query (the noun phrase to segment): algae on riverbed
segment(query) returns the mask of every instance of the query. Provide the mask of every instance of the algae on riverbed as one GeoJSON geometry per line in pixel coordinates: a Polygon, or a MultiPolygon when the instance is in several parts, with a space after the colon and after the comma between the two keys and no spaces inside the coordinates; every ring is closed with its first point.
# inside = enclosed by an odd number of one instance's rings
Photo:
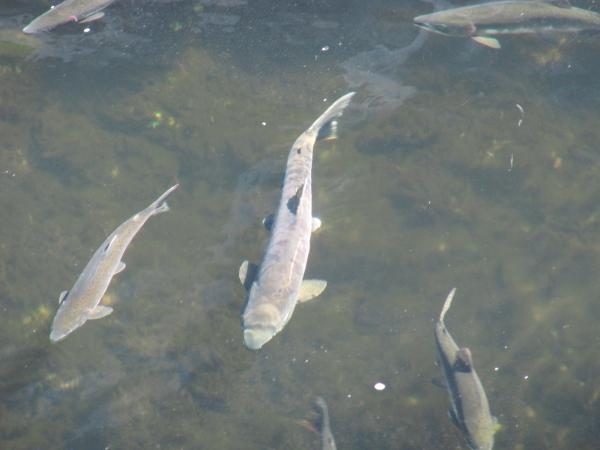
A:
{"type": "MultiPolygon", "coordinates": [[[[317,441],[298,424],[316,395],[325,395],[332,411],[332,425],[340,449],[447,448],[463,444],[446,415],[447,395],[429,382],[437,373],[432,333],[440,302],[453,285],[461,291],[447,324],[461,344],[470,346],[493,411],[504,427],[496,436],[497,448],[593,449],[598,441],[599,369],[595,356],[599,255],[598,166],[598,67],[586,42],[561,42],[558,50],[542,40],[509,38],[498,53],[436,35],[402,53],[418,34],[408,19],[430,8],[426,3],[360,2],[256,2],[228,7],[204,3],[200,12],[240,17],[232,26],[208,20],[195,27],[194,2],[146,4],[137,14],[124,3],[115,7],[81,44],[87,50],[67,63],[55,58],[25,61],[20,53],[4,60],[0,76],[0,207],[3,213],[0,241],[1,362],[0,443],[1,448],[240,448],[317,448],[317,441]],[[313,177],[314,209],[324,228],[313,236],[307,276],[328,279],[328,289],[319,300],[299,307],[285,330],[257,354],[243,349],[240,317],[245,295],[236,275],[242,259],[259,260],[268,237],[260,222],[276,205],[289,146],[331,99],[347,92],[353,67],[378,75],[362,78],[355,104],[339,122],[339,140],[316,147],[313,177]],[[48,343],[49,324],[61,291],[70,287],[100,241],[133,210],[176,180],[182,187],[170,200],[171,213],[148,225],[125,256],[128,269],[114,278],[109,293],[117,302],[112,316],[85,326],[58,346],[48,343]],[[368,88],[383,80],[406,94],[378,104],[386,90],[368,88]]],[[[56,30],[56,43],[81,39],[76,30],[56,30]]]]}

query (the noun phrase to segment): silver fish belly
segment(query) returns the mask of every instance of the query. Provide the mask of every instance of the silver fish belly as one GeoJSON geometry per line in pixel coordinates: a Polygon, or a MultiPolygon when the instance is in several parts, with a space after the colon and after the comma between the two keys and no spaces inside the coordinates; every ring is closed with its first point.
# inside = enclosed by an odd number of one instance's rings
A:
{"type": "Polygon", "coordinates": [[[288,158],[281,198],[271,231],[271,237],[256,277],[251,283],[247,304],[243,314],[244,343],[249,349],[258,350],[284,327],[291,317],[297,302],[315,297],[325,289],[326,282],[319,280],[303,280],[310,248],[310,239],[312,231],[319,227],[320,221],[312,217],[312,182],[311,177],[313,150],[314,144],[325,130],[335,130],[335,119],[341,115],[355,93],[349,93],[337,100],[303,133],[298,137],[291,149],[288,158]]]}
{"type": "Polygon", "coordinates": [[[149,218],[152,216],[170,210],[165,200],[179,185],[175,185],[169,189],[149,206],[126,221],[110,234],[96,251],[82,272],[70,291],[63,291],[59,298],[59,308],[53,320],[50,336],[51,342],[56,342],[61,340],[81,326],[88,320],[97,319],[107,316],[112,312],[112,308],[99,304],[113,276],[125,268],[122,258],[132,240],[149,218]]]}
{"type": "Polygon", "coordinates": [[[36,18],[28,25],[23,30],[23,32],[30,34],[46,31],[69,22],[83,22],[90,21],[101,18],[104,14],[100,12],[116,0],[65,0],[65,1],[53,7],[49,10],[36,18]]]}
{"type": "Polygon", "coordinates": [[[462,432],[471,448],[475,450],[492,450],[494,443],[494,436],[496,429],[496,420],[491,414],[487,397],[481,382],[474,368],[470,351],[467,347],[459,348],[447,330],[444,322],[444,318],[450,306],[455,293],[454,288],[447,297],[438,321],[435,326],[435,339],[439,363],[442,369],[451,401],[451,406],[449,413],[454,423],[462,432]]]}

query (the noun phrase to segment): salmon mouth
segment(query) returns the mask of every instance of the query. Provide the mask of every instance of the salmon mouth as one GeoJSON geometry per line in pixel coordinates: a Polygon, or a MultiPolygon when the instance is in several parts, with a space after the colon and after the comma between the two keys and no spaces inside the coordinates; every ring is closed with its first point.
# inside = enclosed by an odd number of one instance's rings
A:
{"type": "Polygon", "coordinates": [[[251,350],[257,350],[261,348],[264,344],[271,340],[274,335],[276,334],[273,329],[269,327],[265,328],[261,327],[245,328],[244,331],[244,343],[247,348],[251,350]]]}

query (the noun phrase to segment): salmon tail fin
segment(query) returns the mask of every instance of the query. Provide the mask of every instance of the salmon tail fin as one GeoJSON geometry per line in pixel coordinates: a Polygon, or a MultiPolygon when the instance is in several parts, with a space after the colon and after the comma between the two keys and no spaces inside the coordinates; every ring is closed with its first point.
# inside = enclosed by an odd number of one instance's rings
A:
{"type": "Polygon", "coordinates": [[[332,104],[310,127],[307,131],[317,133],[317,139],[322,140],[335,139],[337,136],[337,123],[336,119],[342,115],[345,109],[349,104],[356,92],[350,92],[341,97],[332,104]]]}
{"type": "Polygon", "coordinates": [[[165,199],[175,190],[179,187],[179,183],[170,188],[151,204],[150,207],[153,211],[152,210],[152,215],[154,215],[169,211],[169,207],[165,199]]]}
{"type": "Polygon", "coordinates": [[[439,322],[442,323],[444,322],[444,318],[451,305],[454,296],[457,288],[453,288],[448,295],[444,303],[441,313],[440,312],[439,322]]]}

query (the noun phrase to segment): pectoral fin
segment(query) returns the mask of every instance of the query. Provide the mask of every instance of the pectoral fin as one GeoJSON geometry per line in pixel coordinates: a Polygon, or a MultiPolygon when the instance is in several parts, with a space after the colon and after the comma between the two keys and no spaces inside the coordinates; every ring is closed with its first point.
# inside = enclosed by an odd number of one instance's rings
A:
{"type": "Polygon", "coordinates": [[[444,378],[439,377],[435,377],[431,379],[431,383],[435,386],[440,387],[438,388],[448,389],[448,384],[444,378]]]}
{"type": "Polygon", "coordinates": [[[80,21],[78,22],[81,23],[87,23],[98,20],[105,16],[105,13],[103,12],[98,12],[94,13],[80,21]]]}
{"type": "Polygon", "coordinates": [[[481,36],[472,36],[471,39],[476,42],[487,47],[495,49],[499,49],[502,47],[501,46],[498,40],[494,38],[481,36]]]}
{"type": "Polygon", "coordinates": [[[63,290],[59,296],[59,304],[61,304],[67,296],[68,292],[66,289],[64,292],[63,290]]]}
{"type": "Polygon", "coordinates": [[[324,280],[303,280],[300,289],[298,300],[301,303],[309,301],[320,295],[325,289],[328,283],[324,280]]]}
{"type": "Polygon", "coordinates": [[[101,305],[97,305],[95,308],[88,313],[88,319],[93,320],[100,319],[109,315],[113,312],[113,308],[106,306],[101,305]]]}
{"type": "Polygon", "coordinates": [[[322,221],[318,218],[317,217],[313,217],[312,220],[312,227],[311,231],[314,232],[318,230],[322,225],[322,221]]]}
{"type": "Polygon", "coordinates": [[[117,274],[121,272],[126,268],[126,264],[123,262],[121,260],[114,273],[115,274],[117,274]]]}
{"type": "Polygon", "coordinates": [[[451,419],[453,423],[458,429],[462,429],[462,428],[459,421],[455,411],[454,407],[452,407],[448,409],[448,414],[451,419]]]}
{"type": "Polygon", "coordinates": [[[271,232],[275,221],[275,214],[268,214],[262,221],[263,225],[267,231],[271,232]]]}
{"type": "Polygon", "coordinates": [[[240,281],[246,290],[250,290],[252,284],[256,278],[259,269],[257,265],[246,260],[242,262],[242,263],[239,269],[238,273],[240,281]]]}

